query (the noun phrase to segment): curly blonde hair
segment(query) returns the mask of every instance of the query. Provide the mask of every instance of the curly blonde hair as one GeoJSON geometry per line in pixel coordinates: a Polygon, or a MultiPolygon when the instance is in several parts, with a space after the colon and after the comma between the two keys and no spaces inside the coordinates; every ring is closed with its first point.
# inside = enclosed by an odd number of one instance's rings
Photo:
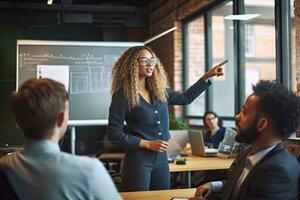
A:
{"type": "MultiPolygon", "coordinates": [[[[112,71],[112,82],[111,93],[113,94],[117,91],[121,89],[122,90],[128,105],[130,109],[138,105],[140,100],[138,89],[139,73],[139,66],[137,61],[138,53],[142,50],[147,50],[151,53],[153,57],[157,57],[153,51],[150,47],[144,46],[136,46],[128,49],[123,53],[116,63],[112,71]]],[[[169,83],[166,72],[163,66],[158,59],[158,63],[155,66],[153,73],[151,77],[146,77],[146,87],[149,92],[155,95],[158,100],[162,102],[167,102],[167,89],[169,89],[169,83]]]]}

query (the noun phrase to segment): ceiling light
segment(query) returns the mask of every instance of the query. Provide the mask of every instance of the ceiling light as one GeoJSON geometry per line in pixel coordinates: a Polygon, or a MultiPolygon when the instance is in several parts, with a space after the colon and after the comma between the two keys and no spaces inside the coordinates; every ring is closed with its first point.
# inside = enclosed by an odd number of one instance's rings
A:
{"type": "Polygon", "coordinates": [[[252,19],[260,16],[260,14],[238,14],[234,15],[228,15],[224,17],[224,19],[229,20],[240,20],[244,21],[252,19]]]}
{"type": "Polygon", "coordinates": [[[48,5],[52,5],[53,1],[54,0],[48,0],[47,3],[48,5]]]}
{"type": "Polygon", "coordinates": [[[173,27],[155,36],[145,41],[144,42],[145,45],[163,36],[177,29],[176,25],[175,27],[173,27]]]}

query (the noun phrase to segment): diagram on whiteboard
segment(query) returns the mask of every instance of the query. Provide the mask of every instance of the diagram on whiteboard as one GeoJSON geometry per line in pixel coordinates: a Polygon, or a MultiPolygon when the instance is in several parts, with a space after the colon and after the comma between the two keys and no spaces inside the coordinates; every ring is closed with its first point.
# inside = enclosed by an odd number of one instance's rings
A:
{"type": "Polygon", "coordinates": [[[47,78],[51,78],[58,81],[63,82],[71,94],[89,94],[103,92],[110,92],[110,77],[113,65],[117,61],[118,57],[116,54],[105,54],[100,56],[96,56],[91,53],[87,53],[83,54],[78,57],[70,56],[62,54],[57,55],[48,53],[44,54],[23,53],[20,56],[19,64],[20,70],[24,71],[28,73],[36,72],[38,78],[41,71],[44,73],[43,77],[47,78]],[[66,73],[66,66],[67,66],[67,74],[66,73]],[[70,65],[65,65],[67,63],[70,65]]]}
{"type": "Polygon", "coordinates": [[[142,45],[141,43],[127,42],[87,42],[65,41],[20,40],[19,40],[17,42],[17,80],[16,84],[17,88],[28,79],[36,77],[39,78],[50,78],[64,83],[70,95],[70,124],[80,124],[84,123],[91,124],[107,124],[109,112],[109,108],[111,101],[111,75],[113,66],[125,50],[132,46],[142,45]]]}
{"type": "Polygon", "coordinates": [[[48,78],[59,82],[63,84],[68,92],[69,88],[69,66],[67,65],[37,65],[37,78],[48,78]]]}

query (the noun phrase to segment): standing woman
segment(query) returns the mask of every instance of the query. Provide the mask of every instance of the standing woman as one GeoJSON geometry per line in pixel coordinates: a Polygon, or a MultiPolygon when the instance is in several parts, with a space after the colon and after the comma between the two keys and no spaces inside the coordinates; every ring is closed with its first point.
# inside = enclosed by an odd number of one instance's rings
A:
{"type": "Polygon", "coordinates": [[[168,105],[186,105],[190,103],[204,91],[206,90],[211,83],[208,79],[210,77],[223,75],[221,65],[216,66],[203,75],[198,81],[185,92],[181,93],[170,90],[166,73],[163,66],[150,48],[145,46],[138,46],[130,48],[124,52],[117,62],[113,69],[112,76],[112,100],[109,112],[108,137],[110,141],[125,148],[126,152],[123,165],[122,175],[123,191],[138,191],[168,189],[170,188],[170,176],[166,150],[167,150],[169,137],[168,105]],[[126,126],[123,125],[125,120],[126,126]]]}

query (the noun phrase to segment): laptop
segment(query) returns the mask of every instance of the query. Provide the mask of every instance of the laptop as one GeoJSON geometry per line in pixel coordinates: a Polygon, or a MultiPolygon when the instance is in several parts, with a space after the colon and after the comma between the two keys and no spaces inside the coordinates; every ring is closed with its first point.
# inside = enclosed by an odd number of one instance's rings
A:
{"type": "Polygon", "coordinates": [[[195,155],[206,157],[215,156],[217,156],[218,152],[218,149],[212,148],[206,148],[204,144],[203,133],[203,131],[199,130],[189,130],[189,133],[188,131],[191,146],[192,154],[195,155]]]}
{"type": "Polygon", "coordinates": [[[188,132],[187,130],[171,130],[169,131],[171,138],[170,136],[170,140],[168,142],[168,148],[167,150],[168,158],[175,158],[183,154],[185,154],[184,151],[183,151],[186,145],[189,141],[189,137],[188,132]]]}

